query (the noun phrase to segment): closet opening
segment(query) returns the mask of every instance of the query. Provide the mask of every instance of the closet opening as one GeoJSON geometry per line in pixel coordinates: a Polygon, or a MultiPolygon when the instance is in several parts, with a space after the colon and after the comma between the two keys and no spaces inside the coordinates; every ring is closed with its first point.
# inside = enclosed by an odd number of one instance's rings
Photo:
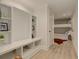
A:
{"type": "Polygon", "coordinates": [[[71,24],[71,18],[69,16],[68,18],[64,18],[54,19],[54,43],[60,44],[64,43],[64,42],[69,40],[72,41],[72,35],[71,37],[72,33],[72,24],[71,26],[72,22],[71,24]]]}

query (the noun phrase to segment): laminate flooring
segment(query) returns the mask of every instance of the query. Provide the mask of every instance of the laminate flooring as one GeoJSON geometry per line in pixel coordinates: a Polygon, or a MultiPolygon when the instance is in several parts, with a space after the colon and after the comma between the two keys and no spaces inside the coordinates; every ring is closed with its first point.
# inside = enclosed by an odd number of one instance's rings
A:
{"type": "Polygon", "coordinates": [[[47,51],[44,51],[42,50],[33,56],[31,59],[77,59],[77,56],[72,43],[71,41],[67,41],[62,44],[61,45],[55,44],[47,51]]]}

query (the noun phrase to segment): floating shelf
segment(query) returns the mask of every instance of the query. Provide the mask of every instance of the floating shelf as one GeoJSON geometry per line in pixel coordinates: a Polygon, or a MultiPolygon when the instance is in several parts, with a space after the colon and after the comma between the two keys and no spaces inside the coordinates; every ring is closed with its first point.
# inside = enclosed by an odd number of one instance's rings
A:
{"type": "Polygon", "coordinates": [[[71,23],[71,18],[59,18],[61,19],[56,19],[54,20],[54,24],[67,24],[71,23]]]}
{"type": "Polygon", "coordinates": [[[71,28],[65,27],[59,28],[61,27],[58,27],[54,29],[54,33],[63,34],[68,31],[72,29],[71,28]]]}
{"type": "Polygon", "coordinates": [[[71,28],[71,24],[55,24],[54,26],[55,28],[59,28],[66,27],[71,28]]]}

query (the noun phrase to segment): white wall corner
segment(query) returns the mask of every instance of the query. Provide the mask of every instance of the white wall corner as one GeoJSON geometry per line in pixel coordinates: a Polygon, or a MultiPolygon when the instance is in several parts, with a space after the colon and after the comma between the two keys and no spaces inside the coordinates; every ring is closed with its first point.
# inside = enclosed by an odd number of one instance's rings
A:
{"type": "Polygon", "coordinates": [[[75,47],[76,53],[78,53],[78,11],[77,8],[72,18],[72,27],[73,31],[72,36],[73,39],[72,39],[74,47],[75,47]]]}

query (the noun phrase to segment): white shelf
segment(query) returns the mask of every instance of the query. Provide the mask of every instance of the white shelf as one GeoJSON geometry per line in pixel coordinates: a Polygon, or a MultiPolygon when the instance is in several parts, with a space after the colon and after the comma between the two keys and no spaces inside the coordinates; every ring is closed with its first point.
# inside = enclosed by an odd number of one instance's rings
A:
{"type": "Polygon", "coordinates": [[[14,42],[10,44],[5,45],[0,47],[0,55],[7,53],[13,50],[21,47],[29,44],[36,41],[41,40],[40,38],[34,38],[34,39],[22,40],[14,42]]]}
{"type": "Polygon", "coordinates": [[[66,27],[71,28],[71,24],[55,24],[54,27],[57,28],[66,27]]]}
{"type": "Polygon", "coordinates": [[[23,59],[29,59],[30,58],[40,50],[40,45],[38,46],[32,47],[32,48],[26,51],[24,51],[23,59]]]}
{"type": "Polygon", "coordinates": [[[0,17],[0,19],[8,20],[12,20],[10,18],[4,17],[0,17]]]}
{"type": "Polygon", "coordinates": [[[23,59],[29,59],[38,52],[39,52],[41,48],[41,43],[39,39],[38,41],[36,41],[30,44],[25,46],[24,48],[23,46],[24,51],[23,49],[23,59]],[[36,43],[36,44],[35,45],[35,43],[36,43]]]}

